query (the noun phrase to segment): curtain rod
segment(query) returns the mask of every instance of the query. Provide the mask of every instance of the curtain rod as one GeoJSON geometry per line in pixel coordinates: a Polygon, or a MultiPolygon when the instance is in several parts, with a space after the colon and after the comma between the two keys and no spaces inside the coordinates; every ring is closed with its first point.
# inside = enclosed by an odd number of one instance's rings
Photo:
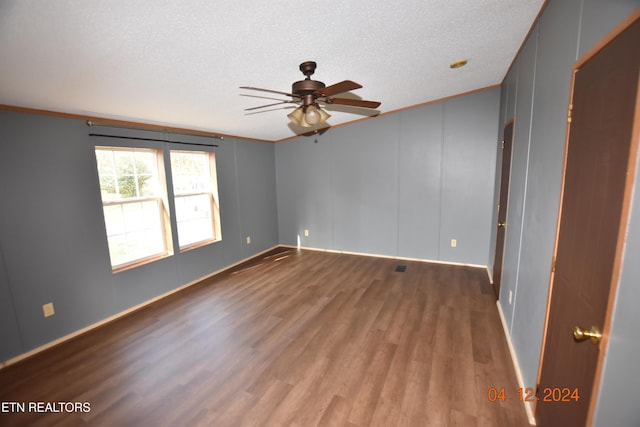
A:
{"type": "MultiPolygon", "coordinates": [[[[215,135],[211,135],[201,134],[197,132],[178,131],[174,131],[166,129],[155,129],[150,127],[121,124],[104,122],[100,122],[91,120],[87,120],[86,123],[88,127],[96,127],[94,126],[103,127],[120,128],[127,129],[149,131],[159,132],[161,131],[167,133],[178,135],[193,136],[223,140],[224,137],[215,135]]],[[[198,143],[193,145],[199,145],[198,143]]],[[[205,144],[199,144],[202,145],[207,145],[205,144]]]]}
{"type": "Polygon", "coordinates": [[[218,144],[208,144],[187,142],[179,141],[175,141],[160,139],[149,138],[137,137],[124,136],[104,134],[94,133],[89,133],[89,136],[105,137],[122,139],[137,140],[148,141],[165,142],[181,144],[190,145],[212,147],[218,147],[218,144]]]}

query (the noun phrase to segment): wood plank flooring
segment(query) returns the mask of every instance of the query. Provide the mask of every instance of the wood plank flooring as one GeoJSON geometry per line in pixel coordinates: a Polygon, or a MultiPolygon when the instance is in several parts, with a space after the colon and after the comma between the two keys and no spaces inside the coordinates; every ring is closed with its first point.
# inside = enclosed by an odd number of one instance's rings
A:
{"type": "Polygon", "coordinates": [[[280,248],[255,260],[0,371],[0,402],[89,402],[90,412],[0,413],[0,425],[68,426],[87,425],[114,426],[338,426],[353,427],[376,426],[528,426],[524,408],[518,401],[517,382],[486,273],[483,269],[280,248]],[[505,388],[507,400],[490,402],[487,396],[489,387],[505,388]],[[406,273],[394,271],[397,264],[407,265],[406,273]]]}

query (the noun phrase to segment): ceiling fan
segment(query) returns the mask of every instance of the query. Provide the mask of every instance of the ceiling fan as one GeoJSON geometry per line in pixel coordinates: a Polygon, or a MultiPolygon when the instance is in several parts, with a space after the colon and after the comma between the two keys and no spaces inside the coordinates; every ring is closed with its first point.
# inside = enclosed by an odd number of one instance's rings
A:
{"type": "Polygon", "coordinates": [[[295,124],[305,127],[311,127],[325,122],[331,116],[322,109],[320,104],[333,104],[375,109],[379,106],[380,102],[348,98],[336,98],[335,95],[361,88],[361,84],[347,80],[328,86],[322,82],[310,79],[315,71],[317,64],[312,61],[306,61],[299,65],[300,71],[307,77],[303,80],[293,83],[291,93],[246,86],[240,86],[241,89],[253,90],[267,92],[291,97],[291,100],[284,100],[274,103],[245,109],[245,111],[255,110],[282,104],[291,103],[300,105],[293,112],[287,115],[295,124]]]}

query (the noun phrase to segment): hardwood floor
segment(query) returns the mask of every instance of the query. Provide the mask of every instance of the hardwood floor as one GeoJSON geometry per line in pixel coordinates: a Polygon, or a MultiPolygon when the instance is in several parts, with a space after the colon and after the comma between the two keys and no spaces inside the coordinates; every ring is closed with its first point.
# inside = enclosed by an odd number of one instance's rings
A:
{"type": "MultiPolygon", "coordinates": [[[[247,264],[164,299],[141,310],[0,371],[0,402],[24,402],[27,413],[0,413],[0,425],[54,425],[155,426],[199,425],[214,426],[510,426],[528,426],[523,404],[518,402],[517,383],[486,272],[482,269],[281,248],[247,264]],[[89,402],[90,412],[28,413],[29,402],[89,402]],[[488,401],[489,387],[505,388],[507,400],[488,401]],[[407,265],[406,272],[395,272],[397,264],[407,265]]],[[[48,409],[64,410],[64,405],[48,409]]]]}

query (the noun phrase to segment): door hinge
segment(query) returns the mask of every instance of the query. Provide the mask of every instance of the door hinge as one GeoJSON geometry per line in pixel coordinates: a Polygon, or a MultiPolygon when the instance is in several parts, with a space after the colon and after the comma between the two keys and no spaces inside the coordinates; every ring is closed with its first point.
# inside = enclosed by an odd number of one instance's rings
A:
{"type": "Polygon", "coordinates": [[[572,119],[572,113],[573,105],[571,104],[569,104],[567,115],[567,122],[570,123],[571,123],[572,119]]]}
{"type": "Polygon", "coordinates": [[[505,147],[505,142],[503,139],[501,142],[501,148],[504,149],[505,147]]]}
{"type": "Polygon", "coordinates": [[[554,272],[556,271],[556,258],[554,257],[552,261],[551,271],[554,272]]]}

